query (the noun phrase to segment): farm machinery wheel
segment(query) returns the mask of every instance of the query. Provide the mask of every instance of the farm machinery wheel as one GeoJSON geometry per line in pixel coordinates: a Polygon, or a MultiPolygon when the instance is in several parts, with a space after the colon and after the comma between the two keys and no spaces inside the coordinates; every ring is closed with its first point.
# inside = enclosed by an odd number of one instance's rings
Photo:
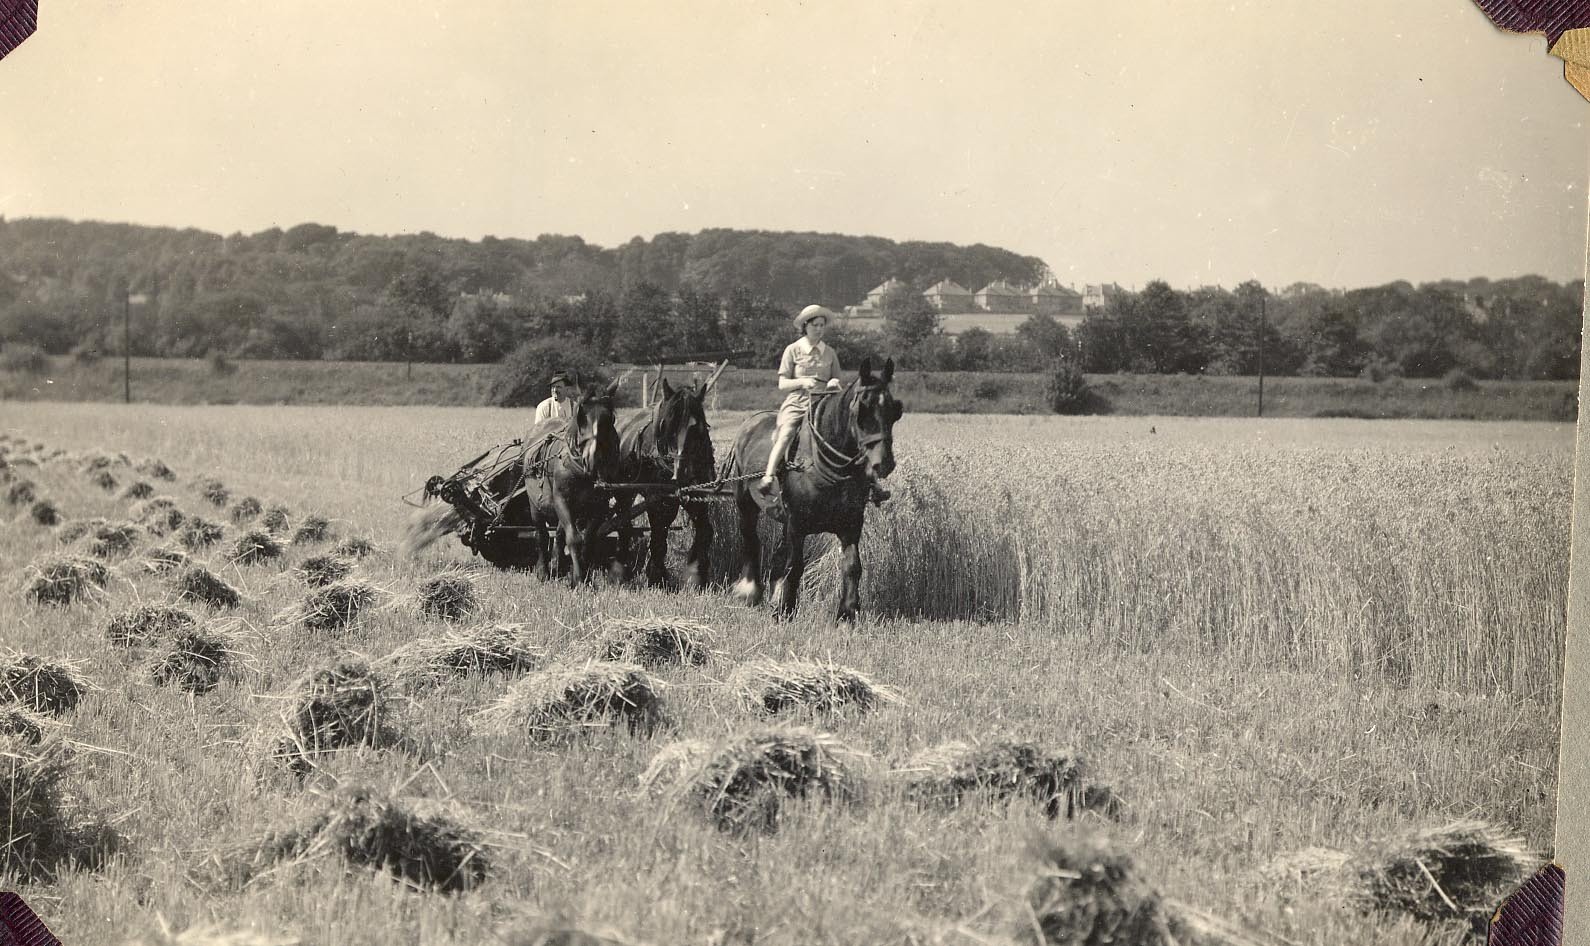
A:
{"type": "Polygon", "coordinates": [[[461,542],[498,569],[526,570],[536,567],[540,561],[540,552],[533,537],[521,538],[511,530],[478,529],[467,535],[460,536],[461,542]]]}

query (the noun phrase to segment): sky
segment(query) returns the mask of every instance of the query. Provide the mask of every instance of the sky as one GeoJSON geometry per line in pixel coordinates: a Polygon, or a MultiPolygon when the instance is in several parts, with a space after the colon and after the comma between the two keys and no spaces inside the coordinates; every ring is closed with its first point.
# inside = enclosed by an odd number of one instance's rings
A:
{"type": "Polygon", "coordinates": [[[1564,80],[1542,37],[1497,32],[1471,0],[1272,0],[1254,3],[1142,2],[895,0],[545,2],[541,0],[261,2],[234,0],[41,0],[39,32],[0,63],[0,214],[120,221],[242,233],[312,221],[363,233],[429,232],[471,239],[573,233],[599,245],[712,227],[830,232],[994,245],[1047,260],[1061,282],[1232,286],[1251,277],[1274,287],[1302,281],[1338,286],[1538,273],[1563,282],[1584,274],[1588,104],[1564,80]]]}

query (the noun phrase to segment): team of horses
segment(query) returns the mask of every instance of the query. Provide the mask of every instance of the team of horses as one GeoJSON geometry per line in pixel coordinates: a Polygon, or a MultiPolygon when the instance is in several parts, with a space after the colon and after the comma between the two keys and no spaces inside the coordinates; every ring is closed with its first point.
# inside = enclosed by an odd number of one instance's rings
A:
{"type": "Polygon", "coordinates": [[[836,615],[841,620],[854,621],[860,607],[860,544],[867,505],[875,487],[894,470],[893,429],[904,408],[890,391],[894,370],[892,358],[876,374],[865,360],[855,380],[831,392],[812,392],[811,406],[773,493],[764,495],[755,482],[767,465],[776,413],[756,412],[742,424],[723,463],[717,462],[705,413],[708,384],[676,387],[659,377],[657,403],[619,424],[613,405],[617,384],[582,389],[573,400],[569,418],[544,421],[529,431],[521,460],[498,471],[486,485],[496,495],[509,497],[500,520],[536,529],[534,541],[487,538],[504,544],[488,557],[499,564],[536,569],[547,578],[561,575],[577,585],[604,570],[620,581],[630,579],[637,517],[643,512],[649,533],[644,555],[645,581],[655,587],[673,583],[666,566],[668,534],[682,509],[693,529],[681,584],[697,591],[709,584],[708,564],[714,533],[706,502],[686,500],[689,488],[718,483],[732,486],[742,541],[733,596],[751,605],[764,604],[763,555],[758,526],[765,515],[781,522],[783,536],[772,572],[774,614],[782,618],[795,614],[805,564],[804,547],[807,536],[831,532],[841,541],[841,587],[836,615]],[[606,538],[616,529],[616,545],[606,538]]]}

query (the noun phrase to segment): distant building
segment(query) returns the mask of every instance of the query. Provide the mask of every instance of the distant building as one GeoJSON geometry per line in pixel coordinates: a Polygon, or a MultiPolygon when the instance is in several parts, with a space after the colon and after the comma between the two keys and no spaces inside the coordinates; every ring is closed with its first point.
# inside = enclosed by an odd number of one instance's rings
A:
{"type": "Polygon", "coordinates": [[[1069,288],[1052,281],[1043,283],[1029,291],[1028,295],[1030,308],[1033,312],[1054,317],[1073,315],[1080,317],[1084,309],[1082,295],[1069,288]]]}
{"type": "Polygon", "coordinates": [[[973,293],[951,280],[944,279],[923,292],[923,295],[935,309],[942,313],[961,313],[973,311],[975,306],[973,293]]]}
{"type": "Polygon", "coordinates": [[[871,308],[881,310],[883,298],[889,293],[896,290],[908,288],[905,283],[894,277],[890,277],[882,284],[876,287],[867,294],[866,305],[871,308]]]}
{"type": "Polygon", "coordinates": [[[977,309],[993,313],[1019,313],[1028,311],[1029,301],[1025,293],[1012,287],[1005,280],[1001,279],[989,284],[974,294],[974,304],[977,309]]]}
{"type": "Polygon", "coordinates": [[[1091,284],[1085,286],[1083,297],[1083,305],[1085,309],[1103,308],[1110,299],[1124,291],[1118,284],[1112,283],[1095,285],[1091,284]]]}

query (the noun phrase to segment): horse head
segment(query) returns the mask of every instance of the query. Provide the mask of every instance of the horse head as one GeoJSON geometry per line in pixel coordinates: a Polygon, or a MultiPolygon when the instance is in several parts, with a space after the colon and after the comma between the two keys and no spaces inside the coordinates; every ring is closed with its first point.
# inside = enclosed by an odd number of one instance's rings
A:
{"type": "Polygon", "coordinates": [[[589,386],[576,401],[570,421],[570,450],[583,464],[586,470],[597,479],[611,481],[618,475],[620,448],[614,403],[619,381],[615,380],[604,388],[589,386]]]}
{"type": "Polygon", "coordinates": [[[880,373],[873,374],[870,359],[863,360],[855,386],[850,413],[851,434],[863,454],[866,473],[873,481],[881,481],[890,475],[895,467],[892,445],[893,427],[903,414],[904,404],[893,396],[890,387],[894,371],[893,358],[886,360],[880,373]]]}
{"type": "Polygon", "coordinates": [[[686,388],[674,388],[664,379],[659,379],[659,397],[653,420],[653,430],[659,457],[672,459],[672,479],[675,484],[686,485],[711,480],[716,466],[709,430],[704,411],[704,403],[707,387],[701,384],[686,388]]]}

